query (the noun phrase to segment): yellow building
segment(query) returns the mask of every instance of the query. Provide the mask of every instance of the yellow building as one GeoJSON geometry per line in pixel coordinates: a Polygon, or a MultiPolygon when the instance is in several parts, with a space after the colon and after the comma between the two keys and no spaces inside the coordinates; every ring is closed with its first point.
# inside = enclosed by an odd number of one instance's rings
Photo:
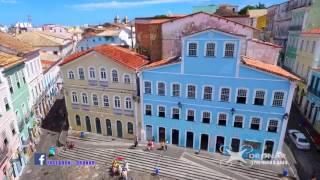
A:
{"type": "Polygon", "coordinates": [[[64,89],[69,125],[74,130],[91,132],[111,136],[130,139],[134,138],[134,135],[140,136],[137,129],[141,126],[141,120],[139,113],[137,82],[137,70],[148,62],[142,56],[124,48],[108,45],[101,45],[87,51],[76,53],[65,59],[61,65],[61,69],[64,81],[64,89]]]}
{"type": "Polygon", "coordinates": [[[267,16],[266,18],[267,13],[267,9],[251,9],[253,10],[248,10],[247,14],[251,20],[251,26],[255,27],[256,28],[261,29],[261,30],[265,28],[267,24],[267,16]]]}

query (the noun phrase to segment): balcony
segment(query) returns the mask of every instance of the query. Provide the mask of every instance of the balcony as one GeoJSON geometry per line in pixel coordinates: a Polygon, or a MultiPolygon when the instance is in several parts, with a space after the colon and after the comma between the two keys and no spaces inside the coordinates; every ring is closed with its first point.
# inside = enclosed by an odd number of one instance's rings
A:
{"type": "Polygon", "coordinates": [[[100,86],[104,87],[108,87],[108,81],[99,81],[100,86]]]}
{"type": "Polygon", "coordinates": [[[90,109],[90,105],[82,104],[81,106],[82,110],[89,111],[90,109]]]}
{"type": "Polygon", "coordinates": [[[97,80],[88,80],[88,85],[93,86],[97,86],[97,80]]]}
{"type": "Polygon", "coordinates": [[[122,110],[121,109],[117,109],[113,108],[113,113],[117,115],[121,115],[122,114],[122,110]]]}
{"type": "Polygon", "coordinates": [[[5,163],[8,158],[8,156],[7,156],[9,151],[8,150],[8,149],[5,145],[2,150],[1,148],[0,151],[0,167],[5,163]]]}
{"type": "Polygon", "coordinates": [[[132,117],[134,116],[134,111],[132,110],[124,110],[124,115],[132,117]]]}
{"type": "Polygon", "coordinates": [[[302,29],[302,25],[293,25],[289,27],[289,31],[301,31],[302,29]]]}

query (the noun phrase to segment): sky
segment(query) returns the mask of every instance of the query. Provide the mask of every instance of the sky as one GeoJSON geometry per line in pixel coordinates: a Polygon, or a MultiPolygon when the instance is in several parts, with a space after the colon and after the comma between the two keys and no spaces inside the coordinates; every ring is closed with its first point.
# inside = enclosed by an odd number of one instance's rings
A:
{"type": "Polygon", "coordinates": [[[214,4],[216,5],[224,3],[233,4],[237,5],[241,8],[247,5],[255,5],[260,2],[268,6],[284,2],[286,0],[139,0],[63,0],[0,0],[0,24],[10,25],[19,22],[27,22],[28,16],[31,17],[33,25],[39,25],[48,23],[52,23],[64,25],[100,24],[106,22],[111,22],[116,15],[118,15],[122,18],[127,15],[130,20],[136,17],[142,17],[166,14],[187,14],[192,12],[192,6],[214,4]]]}

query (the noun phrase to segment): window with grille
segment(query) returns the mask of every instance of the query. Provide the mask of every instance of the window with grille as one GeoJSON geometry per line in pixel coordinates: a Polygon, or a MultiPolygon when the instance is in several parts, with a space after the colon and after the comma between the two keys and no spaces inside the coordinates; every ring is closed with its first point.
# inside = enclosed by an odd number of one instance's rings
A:
{"type": "Polygon", "coordinates": [[[109,100],[108,96],[104,95],[106,96],[103,96],[104,107],[109,107],[109,100]]]}
{"type": "Polygon", "coordinates": [[[243,89],[239,89],[237,95],[237,102],[236,103],[242,104],[246,104],[247,94],[247,90],[243,89]]]}
{"type": "Polygon", "coordinates": [[[235,116],[234,125],[234,127],[238,128],[242,128],[243,126],[243,117],[241,116],[235,116]]]}
{"type": "Polygon", "coordinates": [[[234,43],[226,43],[225,46],[225,52],[224,56],[227,57],[234,57],[235,45],[234,43]]]}
{"type": "Polygon", "coordinates": [[[129,75],[125,75],[124,78],[124,83],[126,84],[130,84],[130,76],[129,75]]]}
{"type": "Polygon", "coordinates": [[[132,109],[132,103],[131,98],[127,97],[125,101],[126,107],[126,109],[132,109]]]}
{"type": "Polygon", "coordinates": [[[90,79],[95,79],[95,69],[91,67],[90,69],[89,67],[89,75],[90,79]]]}
{"type": "Polygon", "coordinates": [[[121,105],[120,100],[120,99],[117,95],[114,99],[114,107],[118,109],[121,107],[120,103],[121,105]]]}
{"type": "Polygon", "coordinates": [[[107,80],[106,69],[105,68],[101,68],[100,71],[100,80],[106,81],[107,80]]]}
{"type": "Polygon", "coordinates": [[[188,55],[190,56],[194,56],[192,57],[197,56],[197,43],[189,43],[188,47],[189,45],[188,50],[188,55]]]}
{"type": "Polygon", "coordinates": [[[177,97],[181,96],[180,95],[180,84],[173,84],[172,87],[172,96],[177,97]]]}
{"type": "Polygon", "coordinates": [[[283,106],[284,98],[284,94],[286,93],[282,92],[275,92],[273,97],[273,101],[272,106],[277,107],[281,107],[283,106]]]}
{"type": "Polygon", "coordinates": [[[194,117],[195,119],[194,115],[195,117],[194,113],[195,115],[194,110],[188,110],[187,113],[187,121],[194,121],[194,117]]]}
{"type": "Polygon", "coordinates": [[[257,130],[261,129],[260,128],[260,118],[253,117],[255,118],[252,118],[251,122],[250,129],[257,130]]]}
{"type": "Polygon", "coordinates": [[[79,77],[80,80],[84,80],[85,79],[84,75],[84,71],[83,68],[80,68],[78,69],[79,77]]]}
{"type": "Polygon", "coordinates": [[[173,108],[172,111],[172,119],[179,119],[179,117],[180,113],[179,108],[173,108]]]}
{"type": "Polygon", "coordinates": [[[260,90],[255,92],[254,105],[262,105],[260,106],[264,105],[264,103],[265,91],[260,90]]]}
{"type": "Polygon", "coordinates": [[[229,102],[230,93],[230,89],[228,88],[222,88],[221,90],[220,101],[225,102],[229,102]]]}
{"type": "Polygon", "coordinates": [[[150,105],[146,105],[145,108],[145,115],[150,116],[152,115],[152,106],[150,105]]]}
{"type": "Polygon", "coordinates": [[[88,98],[86,93],[83,93],[82,96],[82,100],[83,104],[88,104],[88,98]]]}
{"type": "Polygon", "coordinates": [[[114,82],[118,82],[119,81],[118,77],[118,73],[117,70],[112,70],[112,81],[114,82]]]}
{"type": "Polygon", "coordinates": [[[78,103],[78,99],[77,94],[76,92],[72,92],[72,102],[74,103],[78,103]]]}
{"type": "Polygon", "coordinates": [[[202,118],[202,122],[205,123],[210,123],[210,121],[211,113],[209,112],[203,112],[202,118]]]}
{"type": "Polygon", "coordinates": [[[190,99],[195,99],[195,94],[196,96],[195,90],[196,92],[196,86],[192,85],[188,85],[187,90],[188,88],[187,97],[190,99]]]}
{"type": "Polygon", "coordinates": [[[213,92],[212,87],[206,86],[205,88],[204,86],[204,90],[203,99],[206,100],[210,100],[208,101],[212,100],[212,94],[213,92]]]}
{"type": "Polygon", "coordinates": [[[94,106],[98,106],[99,102],[98,104],[98,98],[96,94],[93,94],[92,97],[92,101],[94,106]]]}
{"type": "Polygon", "coordinates": [[[215,43],[207,43],[206,46],[206,56],[209,57],[214,57],[215,55],[215,43]]]}
{"type": "Polygon", "coordinates": [[[74,79],[74,75],[73,71],[69,71],[69,79],[74,79]]]}
{"type": "Polygon", "coordinates": [[[161,117],[165,117],[165,107],[163,106],[159,106],[158,109],[158,116],[161,117]]]}
{"type": "Polygon", "coordinates": [[[145,81],[144,84],[144,93],[147,94],[151,94],[151,82],[149,81],[145,81]]]}
{"type": "Polygon", "coordinates": [[[158,85],[158,95],[161,96],[165,96],[165,83],[161,82],[159,82],[158,85]]]}
{"type": "Polygon", "coordinates": [[[270,120],[268,126],[268,132],[277,132],[278,126],[278,121],[276,120],[270,120]]]}
{"type": "Polygon", "coordinates": [[[227,118],[227,114],[221,113],[220,113],[218,117],[218,125],[222,126],[226,126],[227,118]]]}
{"type": "Polygon", "coordinates": [[[5,107],[6,111],[10,110],[10,107],[9,102],[7,97],[5,97],[4,100],[5,107]]]}

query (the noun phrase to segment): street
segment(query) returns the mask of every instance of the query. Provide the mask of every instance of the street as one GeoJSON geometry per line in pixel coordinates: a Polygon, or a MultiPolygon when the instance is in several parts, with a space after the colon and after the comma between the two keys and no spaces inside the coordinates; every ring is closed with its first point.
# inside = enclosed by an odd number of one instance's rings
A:
{"type": "Polygon", "coordinates": [[[293,104],[292,107],[288,124],[287,131],[291,129],[297,129],[304,133],[305,135],[308,139],[311,144],[311,150],[307,151],[303,151],[296,148],[294,144],[289,138],[287,134],[286,135],[285,143],[290,147],[290,149],[294,156],[297,163],[295,164],[294,165],[297,170],[299,175],[302,180],[309,178],[314,174],[319,178],[320,176],[320,152],[317,152],[317,151],[310,138],[306,129],[310,132],[311,131],[308,122],[304,118],[295,104],[293,104]],[[301,127],[299,124],[302,120],[305,122],[301,127]]]}

